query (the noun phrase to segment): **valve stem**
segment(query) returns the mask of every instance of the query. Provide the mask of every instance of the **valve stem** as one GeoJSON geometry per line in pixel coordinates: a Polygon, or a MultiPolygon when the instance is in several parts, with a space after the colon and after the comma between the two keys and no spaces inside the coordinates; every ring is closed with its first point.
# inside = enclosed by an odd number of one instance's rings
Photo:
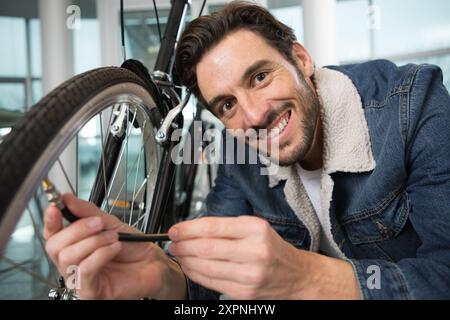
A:
{"type": "Polygon", "coordinates": [[[42,183],[43,189],[46,195],[48,203],[53,206],[57,207],[61,212],[65,219],[72,223],[73,222],[79,219],[79,218],[72,214],[65,206],[62,200],[61,194],[60,193],[49,179],[48,177],[47,177],[43,179],[42,183]]]}

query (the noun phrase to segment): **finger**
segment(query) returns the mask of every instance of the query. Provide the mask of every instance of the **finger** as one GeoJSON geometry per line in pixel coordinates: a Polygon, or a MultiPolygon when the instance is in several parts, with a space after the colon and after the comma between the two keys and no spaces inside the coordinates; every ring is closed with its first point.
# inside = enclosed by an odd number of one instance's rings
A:
{"type": "Polygon", "coordinates": [[[50,206],[45,210],[44,215],[44,229],[43,236],[44,234],[44,239],[47,240],[52,236],[58,232],[63,228],[62,220],[62,216],[60,211],[57,207],[53,206],[50,206]]]}
{"type": "Polygon", "coordinates": [[[96,216],[101,216],[103,220],[105,229],[119,229],[123,231],[135,233],[140,233],[137,229],[133,228],[122,222],[115,216],[107,213],[103,211],[94,204],[90,202],[80,199],[69,193],[65,193],[67,194],[63,194],[63,201],[66,207],[75,215],[80,218],[84,218],[96,216]]]}
{"type": "Polygon", "coordinates": [[[58,265],[64,270],[66,270],[68,266],[75,265],[80,265],[81,261],[88,257],[90,255],[96,250],[107,245],[118,241],[118,236],[117,232],[113,231],[106,231],[95,235],[88,237],[79,242],[69,246],[63,249],[58,255],[58,265]]]}
{"type": "Polygon", "coordinates": [[[82,218],[88,217],[105,214],[102,210],[92,203],[78,198],[70,193],[66,193],[62,195],[62,200],[64,204],[69,210],[72,213],[78,217],[82,218]]]}
{"type": "Polygon", "coordinates": [[[62,249],[82,240],[99,232],[104,228],[104,223],[102,217],[97,216],[93,217],[77,220],[70,225],[59,232],[55,234],[47,240],[46,246],[46,250],[49,255],[53,261],[57,262],[59,253],[62,249]]]}
{"type": "Polygon", "coordinates": [[[116,256],[120,251],[122,247],[121,242],[117,241],[112,244],[99,248],[90,255],[80,263],[81,281],[81,288],[83,291],[83,285],[86,288],[91,288],[95,286],[95,281],[98,274],[100,270],[116,256]]]}
{"type": "Polygon", "coordinates": [[[191,270],[195,270],[195,272],[206,277],[222,280],[227,280],[244,284],[251,284],[258,280],[259,272],[257,267],[253,268],[251,265],[219,260],[207,260],[196,257],[188,257],[184,258],[178,258],[177,260],[182,267],[191,270]]]}
{"type": "Polygon", "coordinates": [[[169,252],[173,255],[180,258],[187,257],[198,257],[203,259],[226,260],[236,262],[243,262],[248,261],[250,256],[254,253],[254,248],[249,248],[248,242],[233,239],[233,240],[221,238],[210,238],[204,239],[196,238],[198,239],[187,240],[169,243],[169,252]]]}
{"type": "Polygon", "coordinates": [[[218,237],[238,239],[248,237],[249,235],[264,229],[268,228],[269,224],[261,218],[249,216],[241,216],[239,217],[206,217],[179,223],[171,227],[168,232],[172,241],[177,241],[198,238],[218,237]]]}

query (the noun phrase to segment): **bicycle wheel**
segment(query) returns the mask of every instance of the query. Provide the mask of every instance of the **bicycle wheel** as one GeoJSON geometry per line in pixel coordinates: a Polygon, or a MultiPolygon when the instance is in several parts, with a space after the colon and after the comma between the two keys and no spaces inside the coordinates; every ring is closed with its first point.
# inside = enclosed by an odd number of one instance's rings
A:
{"type": "Polygon", "coordinates": [[[42,179],[48,176],[60,192],[71,192],[84,199],[89,199],[97,174],[104,165],[106,156],[103,151],[106,139],[120,117],[124,118],[124,137],[109,185],[104,186],[102,209],[141,230],[145,230],[148,219],[159,166],[159,150],[154,137],[156,129],[152,120],[156,99],[146,90],[145,83],[132,72],[122,68],[109,67],[96,69],[77,76],[65,82],[41,100],[20,120],[0,145],[0,167],[2,171],[0,178],[0,298],[47,298],[49,287],[56,286],[57,275],[52,273],[56,270],[46,257],[42,235],[43,210],[47,205],[41,185],[42,179]]]}

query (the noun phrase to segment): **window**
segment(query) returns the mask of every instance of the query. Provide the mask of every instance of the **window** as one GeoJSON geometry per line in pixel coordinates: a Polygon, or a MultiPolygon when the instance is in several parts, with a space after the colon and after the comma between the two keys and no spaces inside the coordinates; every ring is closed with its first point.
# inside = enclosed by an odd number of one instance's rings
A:
{"type": "Polygon", "coordinates": [[[80,29],[75,29],[73,34],[74,52],[74,74],[78,74],[101,66],[100,29],[99,20],[92,18],[82,18],[81,21],[80,29]]]}
{"type": "Polygon", "coordinates": [[[0,36],[2,40],[2,49],[0,52],[0,61],[3,61],[0,65],[0,75],[14,77],[25,77],[27,73],[26,44],[26,22],[24,18],[8,17],[0,17],[0,36]]]}
{"type": "Polygon", "coordinates": [[[304,43],[303,32],[303,11],[300,5],[285,7],[278,8],[274,8],[269,11],[279,20],[288,26],[294,29],[297,39],[300,43],[304,43]]]}
{"type": "Polygon", "coordinates": [[[23,82],[18,79],[12,78],[0,82],[0,105],[3,110],[14,111],[23,111],[25,104],[25,86],[23,82]],[[9,82],[11,81],[18,81],[16,82],[9,82]]]}
{"type": "Polygon", "coordinates": [[[27,51],[27,24],[25,18],[7,17],[0,17],[0,37],[2,40],[2,50],[0,50],[0,108],[4,110],[15,111],[24,111],[26,104],[26,78],[28,74],[27,51]]]}
{"type": "Polygon", "coordinates": [[[442,68],[444,75],[444,84],[450,89],[450,20],[447,15],[450,10],[450,2],[446,0],[431,0],[427,1],[415,0],[342,0],[337,2],[337,27],[338,59],[343,64],[379,58],[389,59],[400,65],[408,63],[429,63],[438,65],[442,68]]]}
{"type": "MultiPolygon", "coordinates": [[[[129,11],[125,13],[125,35],[127,55],[141,61],[151,70],[152,70],[155,64],[160,43],[156,16],[153,10],[145,10],[141,11],[129,11]]],[[[158,8],[158,13],[161,31],[161,35],[163,35],[169,11],[168,9],[158,8]]]]}
{"type": "Polygon", "coordinates": [[[370,58],[370,32],[368,26],[368,2],[365,0],[361,1],[341,1],[336,4],[336,26],[337,48],[338,61],[366,60],[370,58]]]}
{"type": "Polygon", "coordinates": [[[375,56],[391,56],[446,48],[450,48],[450,21],[449,17],[450,9],[450,2],[447,0],[430,0],[426,1],[420,0],[374,0],[373,5],[379,8],[380,16],[379,28],[374,30],[375,50],[375,56]]]}

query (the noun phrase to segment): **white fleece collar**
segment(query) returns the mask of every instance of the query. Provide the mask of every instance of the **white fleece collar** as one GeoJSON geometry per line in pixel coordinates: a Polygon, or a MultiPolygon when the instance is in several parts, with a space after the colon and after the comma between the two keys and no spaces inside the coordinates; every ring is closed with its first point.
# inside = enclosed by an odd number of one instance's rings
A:
{"type": "MultiPolygon", "coordinates": [[[[331,241],[334,257],[345,258],[345,256],[333,239],[329,214],[330,203],[332,199],[332,193],[334,184],[330,174],[336,172],[366,172],[375,169],[375,162],[372,153],[369,132],[360,97],[352,81],[344,74],[334,70],[319,67],[315,72],[315,83],[317,92],[321,105],[321,113],[323,124],[323,170],[321,184],[321,203],[322,211],[325,216],[323,230],[325,234],[331,241]]],[[[271,163],[268,169],[268,181],[271,188],[277,185],[283,180],[287,180],[284,189],[287,202],[309,231],[311,238],[310,250],[318,251],[322,234],[319,221],[296,170],[295,166],[283,167],[271,163]]]]}

